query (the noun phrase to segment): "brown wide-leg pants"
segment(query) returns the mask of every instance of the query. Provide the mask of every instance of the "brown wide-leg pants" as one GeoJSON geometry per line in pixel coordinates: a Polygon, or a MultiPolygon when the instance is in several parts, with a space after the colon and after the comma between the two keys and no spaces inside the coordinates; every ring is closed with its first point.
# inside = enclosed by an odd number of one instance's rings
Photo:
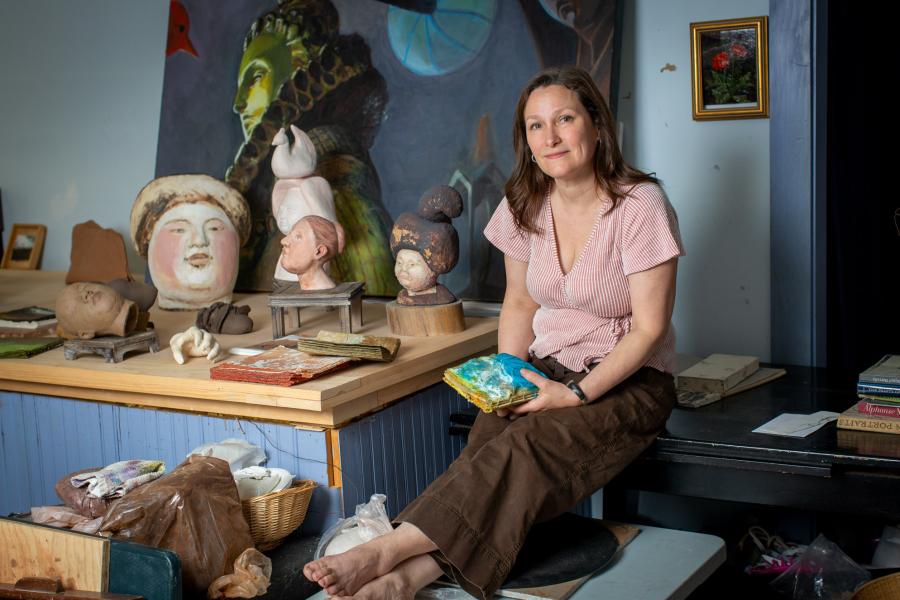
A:
{"type": "MultiPolygon", "coordinates": [[[[432,555],[446,574],[476,598],[489,599],[504,582],[532,525],[562,514],[611,480],[653,442],[664,426],[676,399],[673,376],[646,366],[590,405],[531,413],[514,421],[489,413],[479,413],[464,450],[456,461],[397,516],[395,523],[408,522],[416,526],[440,549],[432,555]]],[[[571,372],[551,359],[532,358],[532,363],[553,379],[565,382],[582,379],[587,374],[571,372]]]]}

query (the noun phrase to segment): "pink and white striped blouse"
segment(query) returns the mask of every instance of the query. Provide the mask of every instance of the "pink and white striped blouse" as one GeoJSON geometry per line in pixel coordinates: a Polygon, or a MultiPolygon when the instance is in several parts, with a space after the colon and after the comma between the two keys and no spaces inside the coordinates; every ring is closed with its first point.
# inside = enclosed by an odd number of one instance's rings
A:
{"type": "MultiPolygon", "coordinates": [[[[533,319],[534,340],[529,351],[540,358],[551,356],[570,370],[582,371],[592,364],[601,361],[631,328],[632,312],[627,276],[653,267],[684,253],[676,215],[664,192],[657,184],[638,184],[610,210],[600,212],[584,248],[568,273],[564,275],[560,265],[549,196],[544,201],[535,223],[541,234],[525,234],[516,227],[507,199],[502,200],[483,233],[494,246],[513,259],[528,263],[526,281],[528,292],[539,307],[533,319]]],[[[674,367],[674,328],[670,325],[669,332],[645,365],[671,373],[674,367]]]]}

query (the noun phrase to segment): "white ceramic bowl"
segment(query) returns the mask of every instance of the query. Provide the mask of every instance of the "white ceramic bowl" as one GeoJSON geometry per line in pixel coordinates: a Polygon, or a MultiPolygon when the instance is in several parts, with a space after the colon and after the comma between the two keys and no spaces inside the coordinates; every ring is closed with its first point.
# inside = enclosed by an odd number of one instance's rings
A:
{"type": "Polygon", "coordinates": [[[239,470],[233,473],[241,502],[242,501],[265,494],[284,490],[292,484],[293,477],[287,470],[278,468],[267,468],[255,466],[239,470]]]}

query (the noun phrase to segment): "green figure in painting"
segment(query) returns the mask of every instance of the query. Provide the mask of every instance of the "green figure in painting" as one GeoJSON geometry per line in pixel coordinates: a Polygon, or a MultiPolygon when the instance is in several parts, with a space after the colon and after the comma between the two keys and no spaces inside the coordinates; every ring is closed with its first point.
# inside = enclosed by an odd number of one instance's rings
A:
{"type": "Polygon", "coordinates": [[[251,208],[252,228],[250,239],[241,252],[237,289],[270,290],[281,247],[281,236],[271,211],[271,194],[275,179],[271,170],[272,140],[280,129],[294,125],[307,132],[318,154],[318,174],[331,184],[338,219],[346,233],[346,250],[332,261],[330,274],[335,281],[364,281],[368,295],[394,296],[401,289],[393,273],[394,261],[389,249],[390,218],[382,203],[379,180],[368,152],[383,118],[387,99],[385,80],[372,66],[368,46],[359,35],[340,35],[338,13],[329,0],[281,0],[278,7],[255,21],[246,34],[233,109],[240,117],[245,140],[226,175],[226,182],[243,194],[251,208]]]}

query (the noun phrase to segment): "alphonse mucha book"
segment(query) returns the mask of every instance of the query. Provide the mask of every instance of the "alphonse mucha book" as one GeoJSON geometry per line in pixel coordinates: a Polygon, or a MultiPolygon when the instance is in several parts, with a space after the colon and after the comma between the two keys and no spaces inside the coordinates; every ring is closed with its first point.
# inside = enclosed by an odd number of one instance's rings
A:
{"type": "Polygon", "coordinates": [[[399,338],[371,336],[321,330],[315,338],[301,337],[297,343],[297,349],[314,355],[345,356],[383,362],[390,362],[395,358],[400,346],[399,338]]]}
{"type": "Polygon", "coordinates": [[[292,386],[321,376],[347,366],[354,362],[353,358],[343,357],[315,356],[296,350],[280,346],[253,356],[245,356],[217,364],[210,369],[210,379],[262,383],[283,386],[292,386]]]}
{"type": "Polygon", "coordinates": [[[460,365],[446,370],[442,379],[471,403],[488,413],[498,409],[526,402],[536,397],[539,389],[520,374],[521,369],[527,369],[544,376],[541,372],[529,363],[512,355],[501,353],[471,359],[460,365]]]}

